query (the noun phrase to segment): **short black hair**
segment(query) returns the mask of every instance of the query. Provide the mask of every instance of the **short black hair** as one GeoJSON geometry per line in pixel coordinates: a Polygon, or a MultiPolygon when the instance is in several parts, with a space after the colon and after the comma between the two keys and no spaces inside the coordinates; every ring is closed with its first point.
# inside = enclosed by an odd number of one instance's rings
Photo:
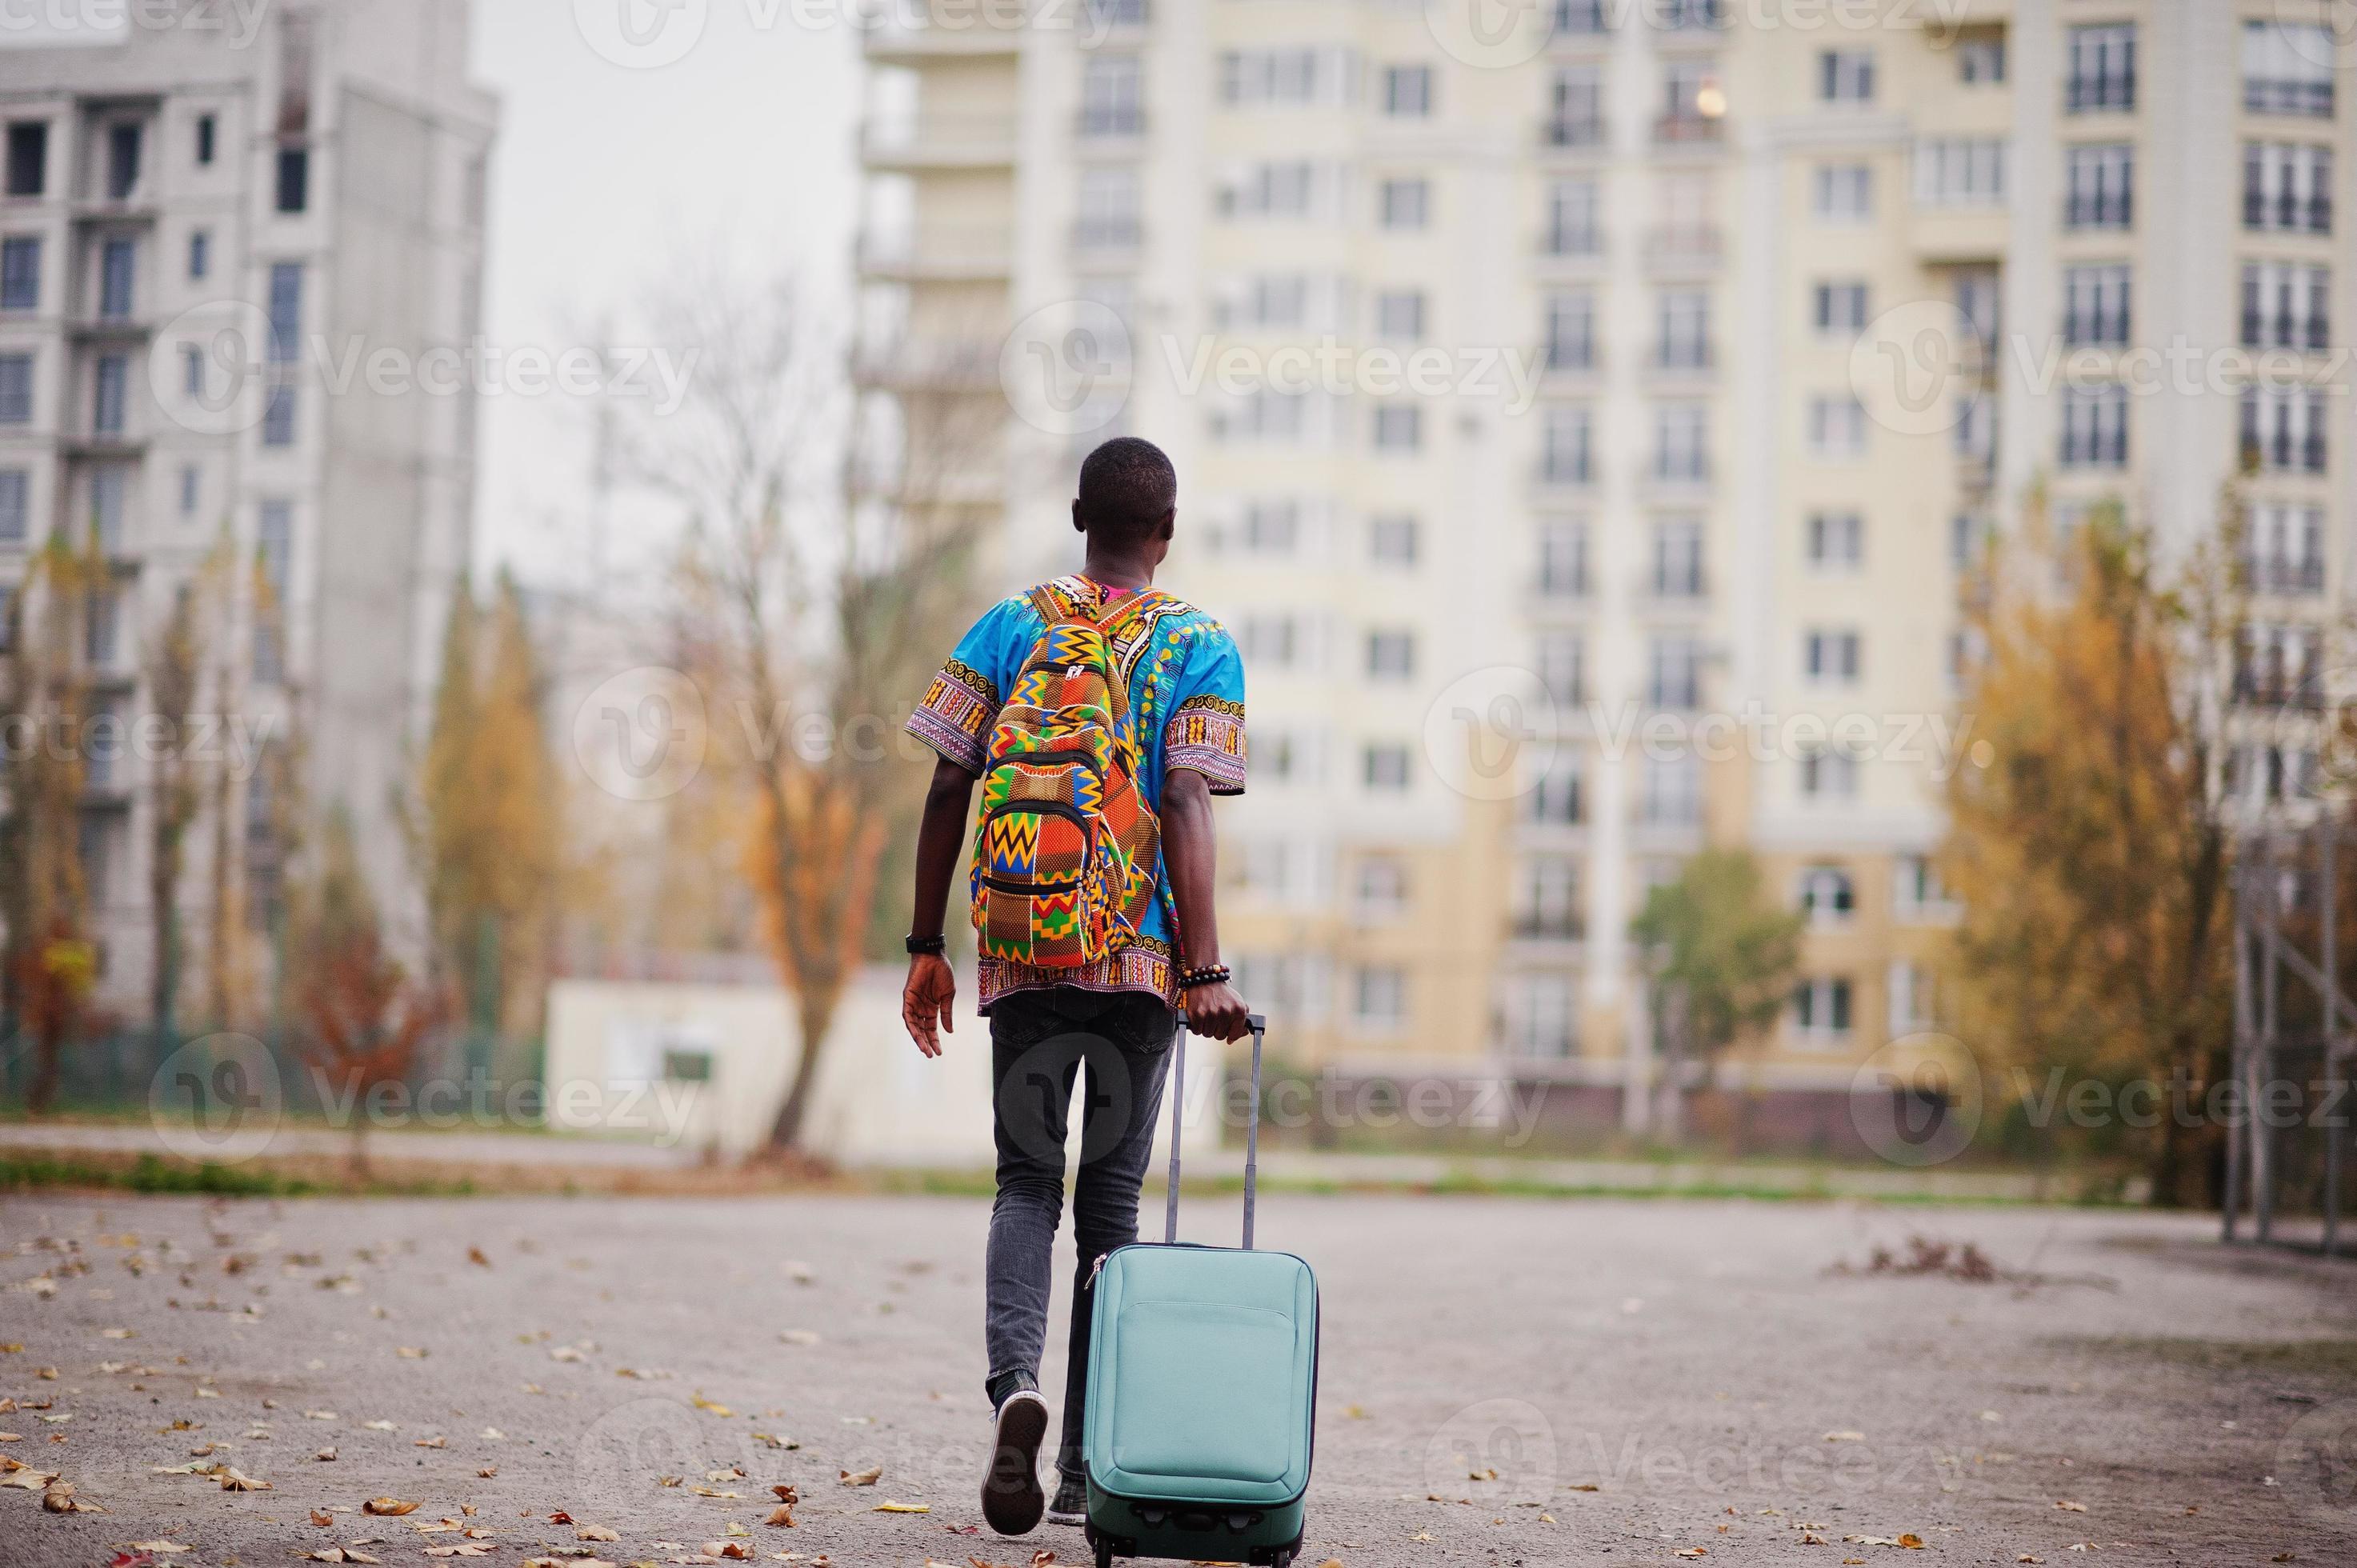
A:
{"type": "Polygon", "coordinates": [[[1099,445],[1084,460],[1080,470],[1077,505],[1080,517],[1090,532],[1102,534],[1111,542],[1122,545],[1142,543],[1176,508],[1177,473],[1167,455],[1152,443],[1135,436],[1118,436],[1099,445]]]}

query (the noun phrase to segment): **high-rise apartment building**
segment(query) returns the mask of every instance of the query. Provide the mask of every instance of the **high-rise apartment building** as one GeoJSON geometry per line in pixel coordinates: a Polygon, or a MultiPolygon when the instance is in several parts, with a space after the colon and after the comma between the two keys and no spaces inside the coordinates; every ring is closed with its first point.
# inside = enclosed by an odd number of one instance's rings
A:
{"type": "MultiPolygon", "coordinates": [[[[1252,790],[1225,811],[1223,943],[1289,1042],[1325,1060],[1396,1064],[1491,1057],[1609,1089],[1658,1070],[1627,924],[1650,886],[1707,842],[1748,844],[1808,923],[1803,978],[1758,1069],[1763,1088],[1845,1089],[1865,1056],[1938,1019],[1931,958],[1953,912],[1932,869],[1946,772],[1974,764],[1957,695],[1973,648],[1964,607],[1984,545],[2036,511],[2059,529],[2113,499],[2180,550],[2205,532],[2237,476],[2254,523],[2246,564],[2268,620],[2245,654],[2251,693],[2311,703],[2327,610],[2341,596],[2350,515],[2345,403],[2330,391],[2352,305],[2337,38],[2304,0],[1976,0],[1951,5],[1764,6],[1716,0],[1559,0],[1496,32],[1443,8],[1362,0],[1103,0],[998,27],[984,5],[907,16],[872,33],[866,318],[879,396],[912,381],[1011,401],[1003,462],[978,480],[1004,517],[996,589],[1070,558],[1065,510],[1077,456],[1108,434],[1143,433],[1170,450],[1182,477],[1173,585],[1227,619],[1249,660],[1252,790]]],[[[2298,746],[2269,730],[2234,776],[2256,800],[2298,773],[2298,746]]]]}
{"type": "Polygon", "coordinates": [[[0,258],[0,593],[15,594],[30,556],[54,538],[103,558],[104,577],[80,611],[94,721],[85,727],[81,858],[102,961],[100,1002],[117,1015],[145,1016],[154,950],[148,894],[156,737],[135,727],[151,713],[155,646],[178,596],[221,542],[227,618],[206,628],[205,721],[182,737],[208,779],[216,756],[238,769],[230,832],[214,832],[213,800],[188,839],[186,974],[198,971],[214,844],[226,842],[250,920],[269,919],[280,860],[270,781],[289,769],[241,766],[246,741],[284,747],[309,817],[346,814],[375,887],[397,918],[414,901],[392,807],[438,664],[440,627],[469,553],[476,414],[468,349],[478,335],[486,170],[497,105],[466,78],[466,0],[339,0],[244,9],[180,0],[171,5],[59,9],[0,38],[0,118],[6,136],[0,258]]]}

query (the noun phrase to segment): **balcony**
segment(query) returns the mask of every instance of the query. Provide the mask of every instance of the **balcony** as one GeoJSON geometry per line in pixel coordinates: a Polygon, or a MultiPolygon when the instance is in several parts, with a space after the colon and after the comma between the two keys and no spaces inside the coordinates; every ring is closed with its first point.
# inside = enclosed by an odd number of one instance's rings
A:
{"type": "Polygon", "coordinates": [[[1648,362],[1648,370],[1657,377],[1689,378],[1708,374],[1716,366],[1715,349],[1708,340],[1671,339],[1658,342],[1648,362]]]}
{"type": "Polygon", "coordinates": [[[2297,559],[2246,556],[2237,564],[2241,583],[2249,592],[2266,596],[2289,597],[2311,596],[2322,593],[2325,585],[2325,566],[2322,559],[2297,559]]]}
{"type": "Polygon", "coordinates": [[[1654,144],[1659,146],[1713,146],[1724,141],[1724,117],[1696,113],[1677,113],[1660,116],[1654,122],[1652,134],[1654,144]]]}
{"type": "Polygon", "coordinates": [[[2313,670],[2297,677],[2277,669],[2238,669],[2233,682],[2233,702],[2242,706],[2306,712],[2321,711],[2325,704],[2321,680],[2313,670]]]}
{"type": "Polygon", "coordinates": [[[2272,193],[2246,188],[2244,198],[2244,227],[2251,231],[2329,235],[2332,230],[2333,204],[2329,194],[2304,198],[2289,192],[2272,193]]]}
{"type": "Polygon", "coordinates": [[[1011,274],[1014,235],[1006,227],[863,234],[857,242],[857,269],[865,276],[899,282],[947,282],[1003,280],[1011,274]]]}
{"type": "Polygon", "coordinates": [[[2131,112],[2136,108],[2137,80],[2136,72],[2129,70],[2074,76],[2069,80],[2066,94],[2067,112],[2073,113],[2095,112],[2131,112]]]}
{"type": "Polygon", "coordinates": [[[957,8],[953,16],[919,20],[901,7],[888,7],[863,35],[863,48],[867,59],[882,64],[914,65],[936,59],[971,59],[1017,55],[1029,24],[1027,17],[1000,16],[991,7],[957,8]]]}
{"type": "Polygon", "coordinates": [[[1669,272],[1716,270],[1723,259],[1723,235],[1715,225],[1681,223],[1658,225],[1647,231],[1644,241],[1644,257],[1650,271],[1669,272]]]}
{"type": "Polygon", "coordinates": [[[863,384],[909,392],[998,392],[1000,344],[996,339],[918,339],[863,347],[854,355],[854,379],[863,384]]]}
{"type": "Polygon", "coordinates": [[[1146,116],[1142,107],[1135,104],[1099,105],[1085,106],[1075,120],[1075,133],[1084,142],[1096,143],[1138,140],[1146,134],[1146,116]]]}
{"type": "Polygon", "coordinates": [[[2330,319],[2319,315],[2276,314],[2245,311],[2241,315],[2241,340],[2243,347],[2260,349],[2277,349],[2325,353],[2330,347],[2330,319]]]}
{"type": "Polygon", "coordinates": [[[1604,242],[1600,228],[1591,224],[1583,226],[1552,225],[1539,236],[1538,253],[1541,259],[1571,262],[1586,262],[1598,260],[1603,255],[1604,242]]]}
{"type": "Polygon", "coordinates": [[[1572,910],[1527,910],[1515,913],[1512,924],[1512,935],[1516,940],[1555,943],[1581,941],[1585,936],[1584,919],[1579,912],[1572,910]]]}
{"type": "Polygon", "coordinates": [[[1072,248],[1077,252],[1095,259],[1133,254],[1142,247],[1142,222],[1135,214],[1100,214],[1082,217],[1074,223],[1071,235],[1072,248]]]}
{"type": "Polygon", "coordinates": [[[1577,379],[1593,374],[1599,365],[1593,338],[1562,339],[1551,338],[1545,343],[1542,363],[1543,373],[1550,378],[1577,379]]]}
{"type": "Polygon", "coordinates": [[[860,156],[869,168],[891,170],[1011,167],[1016,155],[1017,120],[1014,114],[944,114],[875,117],[863,126],[860,137],[860,156]]]}
{"type": "Polygon", "coordinates": [[[2282,79],[2253,76],[2244,78],[2244,110],[2254,114],[2331,118],[2335,112],[2335,82],[2329,77],[2319,80],[2282,79]]]}
{"type": "Polygon", "coordinates": [[[2126,231],[2133,227],[2133,200],[2126,192],[2072,196],[2065,200],[2064,227],[2073,230],[2103,230],[2126,231]]]}
{"type": "Polygon", "coordinates": [[[1544,147],[1557,149],[1596,150],[1604,147],[1607,138],[1606,124],[1600,117],[1573,119],[1555,118],[1542,124],[1540,141],[1544,147]]]}

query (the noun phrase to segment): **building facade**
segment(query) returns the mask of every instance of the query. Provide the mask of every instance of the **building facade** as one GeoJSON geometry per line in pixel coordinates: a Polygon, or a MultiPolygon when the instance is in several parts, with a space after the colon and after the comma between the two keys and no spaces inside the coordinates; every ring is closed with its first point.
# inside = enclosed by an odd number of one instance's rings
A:
{"type": "MultiPolygon", "coordinates": [[[[1557,0],[1497,33],[1444,6],[1105,0],[1007,26],[983,6],[903,16],[872,32],[865,331],[890,367],[963,365],[974,398],[1007,400],[998,588],[1070,559],[1067,509],[1077,456],[1112,433],[1148,435],[1179,465],[1182,521],[1169,580],[1230,623],[1251,671],[1252,792],[1223,814],[1223,944],[1289,1044],[1321,1060],[1402,1067],[1487,1058],[1605,1088],[1651,1082],[1658,1056],[1626,930],[1648,887],[1707,842],[1748,845],[1808,923],[1803,981],[1753,1073],[1763,1088],[1843,1089],[1876,1049],[1937,1025],[1932,959],[1954,912],[1932,869],[1943,779],[1973,757],[1957,696],[1974,649],[1966,609],[1988,540],[2116,500],[2177,550],[2209,532],[2231,482],[2253,520],[2246,569],[2271,621],[2248,653],[2251,686],[2311,692],[2350,536],[2345,402],[2331,394],[2351,302],[2337,39],[2302,0],[1975,0],[1953,5],[1767,6],[1715,0],[1557,0]]],[[[2262,735],[2235,782],[2261,798],[2301,768],[2297,742],[2262,735]]]]}
{"type": "Polygon", "coordinates": [[[0,592],[15,595],[30,557],[53,539],[102,560],[102,578],[86,596],[79,640],[91,683],[81,854],[102,961],[99,1004],[118,1016],[145,1017],[156,960],[149,894],[158,746],[179,746],[205,781],[206,809],[188,835],[181,970],[197,972],[219,852],[252,929],[265,930],[277,900],[287,810],[348,816],[373,886],[398,921],[416,898],[392,814],[411,736],[436,679],[443,616],[467,569],[476,416],[468,360],[479,317],[486,171],[497,106],[466,79],[466,0],[330,0],[254,11],[189,3],[135,7],[111,31],[13,29],[0,53],[6,186],[0,199],[0,592]],[[141,738],[163,627],[192,584],[221,607],[203,628],[202,717],[173,741],[141,738]]]}

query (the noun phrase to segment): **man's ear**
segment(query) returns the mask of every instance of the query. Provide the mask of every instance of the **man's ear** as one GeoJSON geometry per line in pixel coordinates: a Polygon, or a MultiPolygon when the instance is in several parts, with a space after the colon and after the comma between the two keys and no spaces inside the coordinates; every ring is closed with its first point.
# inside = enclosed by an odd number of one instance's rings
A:
{"type": "Polygon", "coordinates": [[[1167,542],[1173,538],[1175,532],[1175,506],[1163,515],[1158,524],[1156,537],[1167,542]]]}
{"type": "Polygon", "coordinates": [[[1071,511],[1073,525],[1076,532],[1085,534],[1087,531],[1087,525],[1082,513],[1080,501],[1076,499],[1072,503],[1071,511]]]}

